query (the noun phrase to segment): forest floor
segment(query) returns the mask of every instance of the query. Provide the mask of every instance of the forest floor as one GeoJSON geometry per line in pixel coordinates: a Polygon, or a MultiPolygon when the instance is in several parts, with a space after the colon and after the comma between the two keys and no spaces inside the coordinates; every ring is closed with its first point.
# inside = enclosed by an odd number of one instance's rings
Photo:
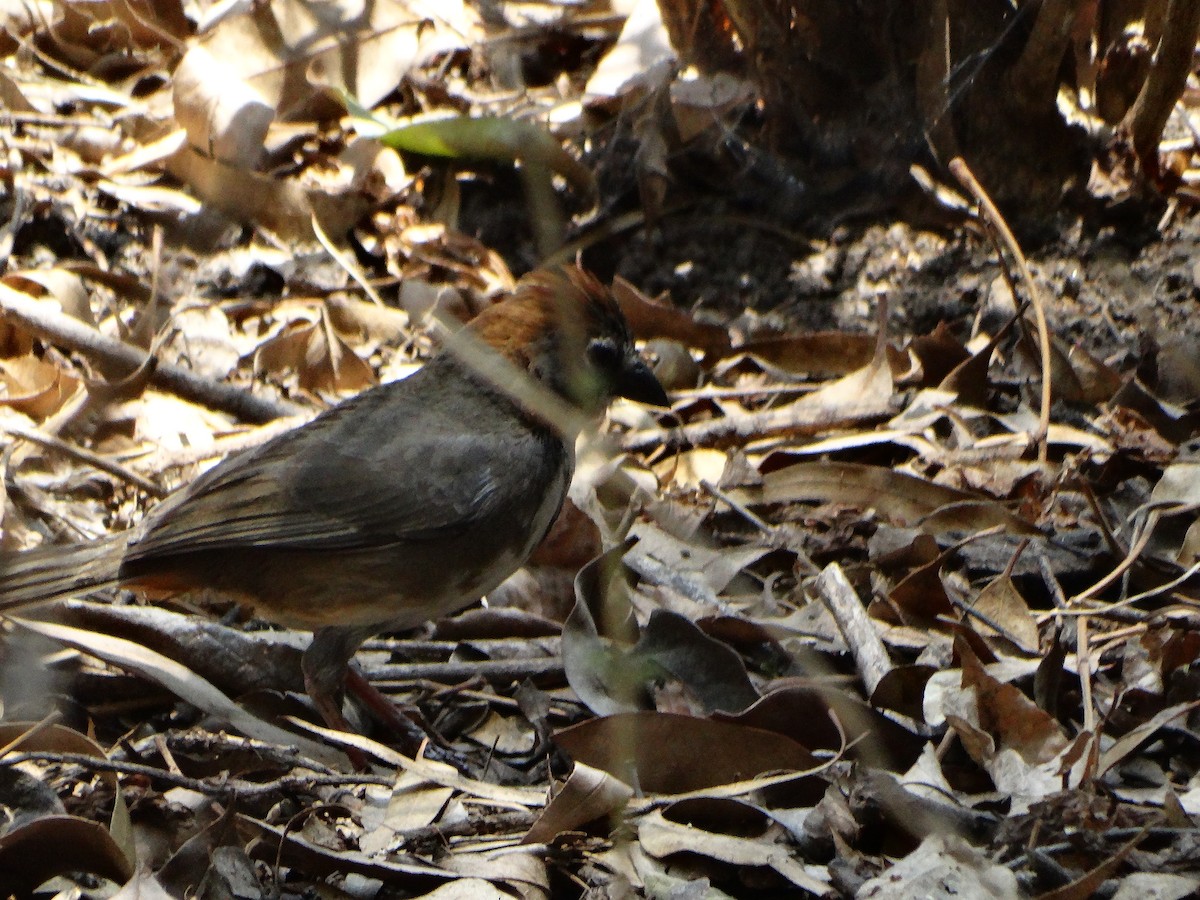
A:
{"type": "MultiPolygon", "coordinates": [[[[580,261],[613,289],[674,403],[667,414],[622,401],[582,445],[572,501],[534,562],[464,614],[368,642],[357,661],[363,673],[431,730],[424,758],[401,755],[385,727],[355,712],[356,735],[325,730],[304,696],[298,658],[308,636],[251,620],[220,598],[145,599],[118,589],[0,622],[0,897],[943,897],[1186,897],[1200,889],[1200,700],[1200,457],[1200,215],[1184,194],[1119,212],[1071,199],[1024,245],[1033,291],[985,216],[860,192],[851,212],[814,199],[760,147],[730,160],[728,142],[678,148],[637,90],[583,103],[599,64],[622,49],[621,17],[558,9],[561,22],[496,25],[497,5],[443,6],[433,22],[340,22],[358,53],[330,56],[298,39],[309,4],[283,2],[189,18],[183,5],[62,5],[14,16],[0,45],[0,93],[10,125],[0,139],[0,396],[3,550],[16,551],[134,528],[149,508],[212,464],[374,384],[411,374],[435,349],[430,312],[466,321],[541,260],[580,261]],[[501,131],[462,135],[450,154],[389,149],[343,108],[327,72],[357,68],[358,100],[397,121],[424,110],[494,116],[501,131]],[[505,67],[550,68],[530,90],[506,90],[505,67]],[[606,562],[623,554],[626,589],[606,592],[606,562]],[[372,763],[356,772],[347,747],[372,763]]],[[[753,98],[727,104],[715,79],[702,107],[722,133],[756,114],[753,98]]]]}

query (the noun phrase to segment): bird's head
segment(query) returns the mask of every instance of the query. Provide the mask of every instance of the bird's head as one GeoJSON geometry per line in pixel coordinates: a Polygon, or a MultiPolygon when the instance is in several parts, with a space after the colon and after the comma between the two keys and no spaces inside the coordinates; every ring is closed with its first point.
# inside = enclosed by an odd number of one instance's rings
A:
{"type": "Polygon", "coordinates": [[[625,318],[609,290],[584,270],[574,266],[536,270],[520,280],[509,298],[484,310],[469,326],[484,343],[575,407],[589,414],[602,411],[615,396],[659,406],[670,405],[665,391],[636,350],[625,318]]]}

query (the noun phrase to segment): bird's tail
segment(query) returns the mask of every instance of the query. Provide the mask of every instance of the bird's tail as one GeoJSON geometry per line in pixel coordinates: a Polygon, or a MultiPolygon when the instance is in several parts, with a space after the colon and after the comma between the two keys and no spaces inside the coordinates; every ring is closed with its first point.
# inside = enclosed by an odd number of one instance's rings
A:
{"type": "Polygon", "coordinates": [[[22,608],[79,594],[117,584],[120,564],[128,538],[123,532],[88,542],[74,545],[57,545],[16,552],[0,552],[0,614],[12,613],[22,608]]]}

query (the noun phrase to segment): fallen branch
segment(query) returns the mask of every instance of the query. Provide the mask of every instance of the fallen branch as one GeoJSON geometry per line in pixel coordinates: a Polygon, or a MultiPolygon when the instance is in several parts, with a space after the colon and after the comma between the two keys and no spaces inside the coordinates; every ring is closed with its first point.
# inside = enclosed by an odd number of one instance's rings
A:
{"type": "Polygon", "coordinates": [[[886,674],[894,668],[881,639],[862,602],[838,565],[834,563],[828,566],[816,580],[813,589],[832,615],[849,649],[868,696],[872,695],[886,674]]]}
{"type": "Polygon", "coordinates": [[[532,659],[460,661],[395,664],[372,667],[369,672],[373,684],[382,690],[396,689],[416,681],[431,681],[443,684],[456,684],[479,678],[492,683],[504,685],[529,679],[550,678],[561,680],[565,677],[561,659],[557,657],[539,657],[532,659]]]}
{"type": "MultiPolygon", "coordinates": [[[[103,334],[83,322],[4,284],[0,284],[0,316],[57,346],[77,352],[106,366],[123,367],[130,372],[145,364],[147,355],[145,351],[103,334]]],[[[259,397],[239,387],[206,379],[180,366],[159,362],[150,374],[149,381],[156,388],[202,406],[227,413],[242,421],[261,423],[285,416],[303,413],[304,409],[285,401],[259,397]]]]}

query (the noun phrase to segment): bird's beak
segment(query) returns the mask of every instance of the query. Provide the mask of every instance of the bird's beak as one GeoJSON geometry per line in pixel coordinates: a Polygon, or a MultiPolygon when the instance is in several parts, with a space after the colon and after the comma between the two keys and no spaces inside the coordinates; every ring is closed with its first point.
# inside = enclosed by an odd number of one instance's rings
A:
{"type": "Polygon", "coordinates": [[[644,361],[635,353],[625,358],[615,385],[614,394],[638,402],[661,407],[670,407],[670,400],[659,381],[644,361]]]}

